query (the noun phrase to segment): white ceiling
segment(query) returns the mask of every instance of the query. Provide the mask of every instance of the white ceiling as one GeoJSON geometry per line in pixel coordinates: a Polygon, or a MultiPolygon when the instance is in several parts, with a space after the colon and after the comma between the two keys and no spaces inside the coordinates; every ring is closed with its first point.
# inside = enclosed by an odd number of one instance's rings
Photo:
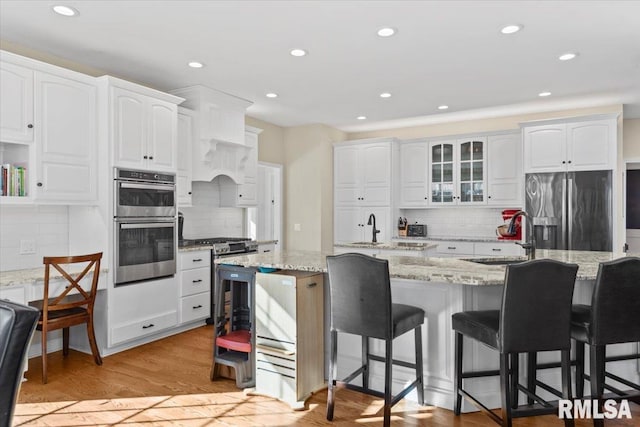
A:
{"type": "Polygon", "coordinates": [[[625,117],[640,117],[640,1],[150,1],[1,1],[0,6],[0,39],[86,65],[163,90],[201,84],[253,101],[247,114],[284,127],[320,122],[349,132],[462,119],[619,103],[625,104],[625,117]],[[51,5],[63,3],[79,10],[79,16],[68,19],[51,12],[51,5]],[[500,28],[510,23],[524,24],[524,30],[512,36],[501,35],[500,28]],[[398,29],[396,36],[382,39],[375,32],[384,25],[398,29]],[[578,59],[562,62],[556,56],[567,51],[579,51],[578,59]],[[308,56],[296,59],[288,54],[294,46],[308,50],[308,56]],[[199,70],[186,67],[186,63],[195,59],[207,65],[199,70]],[[445,113],[436,109],[441,103],[451,106],[445,113]],[[278,92],[279,98],[267,99],[266,92],[278,92]],[[536,95],[545,90],[553,94],[543,99],[536,95]],[[392,98],[380,99],[381,92],[391,92],[392,98]],[[369,117],[366,121],[355,120],[360,114],[369,117]]]}

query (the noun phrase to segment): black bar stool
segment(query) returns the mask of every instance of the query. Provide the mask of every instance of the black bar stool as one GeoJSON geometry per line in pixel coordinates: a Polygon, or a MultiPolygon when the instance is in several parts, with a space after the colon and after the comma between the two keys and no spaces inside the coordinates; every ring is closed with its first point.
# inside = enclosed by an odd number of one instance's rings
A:
{"type": "MultiPolygon", "coordinates": [[[[518,353],[532,353],[543,351],[560,350],[562,359],[562,393],[541,382],[535,382],[564,399],[571,399],[570,374],[570,354],[571,306],[576,275],[578,266],[574,264],[567,264],[552,260],[540,259],[507,266],[501,310],[467,311],[452,315],[452,326],[455,332],[455,396],[454,413],[459,416],[463,396],[502,426],[512,426],[512,418],[554,413],[558,408],[540,397],[518,383],[518,353]],[[462,372],[463,348],[463,338],[466,335],[500,352],[500,371],[462,372]],[[502,418],[498,416],[463,389],[463,379],[496,375],[500,374],[502,418]],[[518,406],[518,391],[523,392],[528,398],[537,401],[539,405],[518,406]]],[[[565,426],[574,426],[573,419],[566,419],[565,426]]]]}
{"type": "Polygon", "coordinates": [[[390,426],[391,407],[409,393],[412,389],[416,388],[420,406],[424,403],[423,369],[422,352],[421,326],[424,322],[425,313],[422,309],[408,305],[392,303],[388,264],[387,260],[374,258],[363,254],[349,253],[335,256],[327,256],[327,263],[330,288],[331,316],[330,357],[328,387],[327,420],[333,420],[335,391],[335,386],[347,388],[384,398],[384,426],[390,426]],[[342,381],[336,380],[337,370],[337,342],[338,332],[362,335],[362,365],[342,381]],[[413,329],[415,333],[415,364],[393,359],[393,339],[413,329]],[[416,380],[398,394],[392,397],[391,387],[392,369],[393,364],[416,369],[416,380]],[[369,360],[385,362],[385,393],[369,389],[369,360]],[[369,337],[384,340],[386,345],[385,358],[369,353],[369,337]],[[362,387],[349,383],[362,374],[362,387]]]}
{"type": "MultiPolygon", "coordinates": [[[[593,294],[591,306],[581,305],[574,305],[572,315],[571,337],[576,340],[576,396],[582,399],[584,392],[584,379],[590,379],[591,399],[597,399],[599,412],[602,413],[602,401],[605,388],[617,395],[607,397],[615,400],[628,399],[640,404],[640,386],[606,371],[606,362],[640,358],[638,354],[623,356],[606,357],[606,346],[610,344],[636,342],[640,341],[640,257],[627,257],[600,264],[593,294]],[[585,344],[590,348],[590,375],[584,375],[584,354],[585,344]],[[605,376],[632,389],[632,392],[625,392],[605,383],[605,376]]],[[[601,426],[605,424],[602,419],[594,419],[594,426],[601,426]]]]}

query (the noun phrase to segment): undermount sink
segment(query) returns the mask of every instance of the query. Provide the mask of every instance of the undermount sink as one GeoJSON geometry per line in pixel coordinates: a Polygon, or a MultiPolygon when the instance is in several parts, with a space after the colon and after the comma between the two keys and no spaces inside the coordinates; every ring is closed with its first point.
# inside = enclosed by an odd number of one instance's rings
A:
{"type": "Polygon", "coordinates": [[[357,245],[378,245],[382,243],[383,242],[375,242],[367,241],[364,241],[360,242],[354,242],[350,244],[357,245]]]}
{"type": "Polygon", "coordinates": [[[487,265],[507,265],[519,263],[526,261],[526,257],[525,259],[471,259],[466,259],[466,261],[487,265]]]}

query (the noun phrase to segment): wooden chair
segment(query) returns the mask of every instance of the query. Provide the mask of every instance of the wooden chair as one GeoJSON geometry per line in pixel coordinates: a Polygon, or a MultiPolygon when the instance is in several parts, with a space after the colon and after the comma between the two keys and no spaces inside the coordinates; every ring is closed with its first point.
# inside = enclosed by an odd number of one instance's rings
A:
{"type": "Polygon", "coordinates": [[[93,323],[93,312],[97,289],[102,252],[96,254],[62,257],[44,257],[43,262],[45,266],[44,287],[44,299],[30,302],[29,305],[40,310],[40,316],[36,329],[42,332],[41,342],[42,346],[42,382],[47,384],[47,332],[63,328],[63,355],[67,357],[69,350],[69,327],[85,323],[87,324],[87,332],[92,354],[97,365],[102,365],[102,360],[97,347],[93,323]],[[56,296],[49,297],[49,289],[50,267],[54,268],[70,283],[56,296]],[[60,264],[77,264],[80,263],[88,263],[84,268],[75,278],[66,271],[71,266],[64,266],[60,264]],[[90,289],[86,291],[79,283],[89,272],[93,273],[90,289]]]}

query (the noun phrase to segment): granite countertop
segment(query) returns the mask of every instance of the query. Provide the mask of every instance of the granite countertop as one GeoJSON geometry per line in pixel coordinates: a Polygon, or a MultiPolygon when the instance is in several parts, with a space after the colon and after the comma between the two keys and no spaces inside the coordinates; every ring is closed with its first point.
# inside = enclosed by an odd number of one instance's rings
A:
{"type": "Polygon", "coordinates": [[[449,241],[472,242],[478,242],[501,243],[512,243],[517,240],[500,240],[495,237],[449,237],[445,236],[441,237],[432,236],[426,237],[417,237],[413,236],[409,237],[397,236],[392,238],[395,240],[402,241],[406,240],[409,241],[417,241],[415,240],[430,242],[449,241]]]}
{"type": "Polygon", "coordinates": [[[421,251],[436,247],[438,245],[427,242],[395,242],[364,242],[342,243],[334,244],[334,247],[356,248],[375,249],[398,250],[421,251]]]}
{"type": "MultiPolygon", "coordinates": [[[[21,284],[19,285],[40,283],[44,282],[44,266],[28,269],[13,270],[0,272],[0,287],[21,284]]],[[[63,265],[64,270],[72,274],[80,273],[84,269],[85,265],[77,265],[71,268],[68,268],[63,265]]],[[[50,270],[50,278],[51,280],[64,278],[56,269],[52,268],[50,270]]],[[[100,268],[100,274],[106,274],[109,270],[106,268],[100,268]]]]}
{"type": "MultiPolygon", "coordinates": [[[[525,257],[470,257],[466,259],[426,257],[388,256],[377,256],[380,258],[389,259],[390,278],[440,282],[469,285],[501,285],[504,281],[505,265],[486,265],[469,261],[471,259],[478,261],[486,260],[523,261],[525,257]]],[[[216,263],[248,267],[263,267],[287,270],[326,272],[326,256],[333,252],[291,251],[244,255],[214,261],[216,263]]],[[[630,255],[623,253],[580,251],[546,250],[536,250],[536,259],[544,258],[579,264],[579,268],[577,276],[577,280],[595,280],[599,262],[611,260],[630,255]]]]}

